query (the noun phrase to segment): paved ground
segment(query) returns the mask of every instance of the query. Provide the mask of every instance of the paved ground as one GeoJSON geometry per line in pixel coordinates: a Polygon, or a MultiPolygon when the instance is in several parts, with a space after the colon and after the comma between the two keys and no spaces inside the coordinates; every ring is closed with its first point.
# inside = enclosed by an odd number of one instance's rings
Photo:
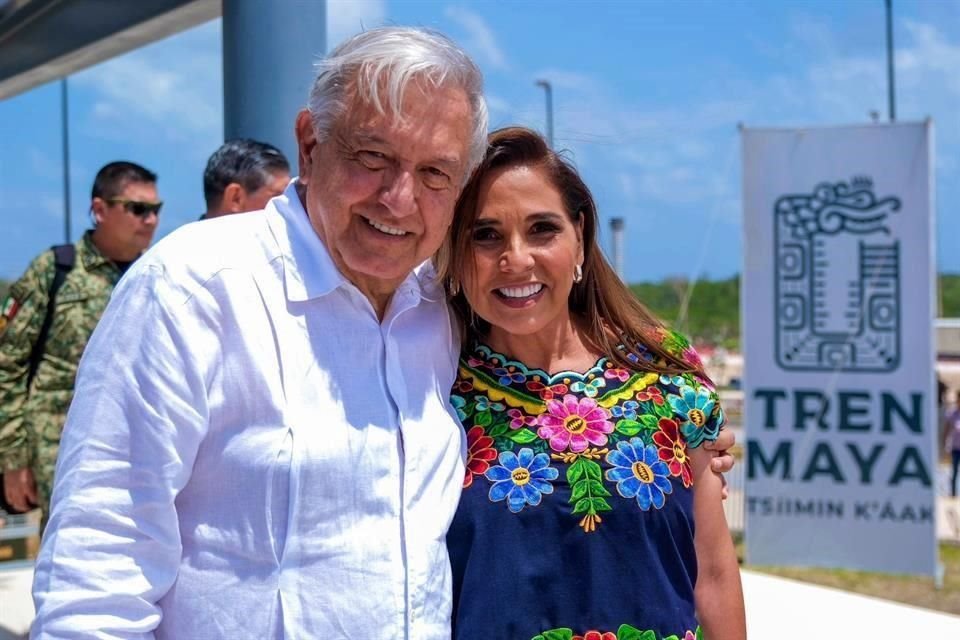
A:
{"type": "MultiPolygon", "coordinates": [[[[751,640],[846,640],[866,638],[929,638],[960,639],[960,617],[937,613],[900,604],[790,580],[744,571],[743,580],[747,610],[748,630],[751,640]]],[[[11,571],[0,571],[0,640],[19,640],[25,638],[32,615],[32,604],[28,594],[32,571],[28,567],[11,571]]]]}

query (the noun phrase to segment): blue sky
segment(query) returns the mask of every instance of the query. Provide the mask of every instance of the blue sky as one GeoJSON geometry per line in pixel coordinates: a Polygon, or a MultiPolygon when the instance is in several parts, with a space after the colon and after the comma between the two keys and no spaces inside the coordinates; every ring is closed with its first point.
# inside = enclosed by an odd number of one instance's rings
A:
{"type": "MultiPolygon", "coordinates": [[[[604,222],[613,215],[626,218],[626,274],[628,281],[657,280],[669,276],[724,278],[741,270],[740,150],[737,126],[797,126],[867,122],[873,109],[887,119],[884,0],[581,1],[501,2],[330,0],[327,45],[363,28],[388,23],[432,26],[450,35],[470,52],[485,71],[492,126],[519,124],[544,128],[544,94],[533,82],[544,77],[553,83],[556,146],[567,149],[596,196],[604,222]]],[[[70,76],[71,180],[74,237],[84,230],[92,177],[104,162],[131,159],[157,171],[164,205],[159,236],[195,219],[203,209],[201,177],[206,158],[222,141],[221,27],[216,20],[70,76]]],[[[960,0],[894,0],[898,121],[934,119],[936,130],[938,266],[943,271],[960,271],[960,0]]],[[[54,82],[0,103],[0,278],[16,278],[35,254],[63,238],[59,86],[54,82]]]]}

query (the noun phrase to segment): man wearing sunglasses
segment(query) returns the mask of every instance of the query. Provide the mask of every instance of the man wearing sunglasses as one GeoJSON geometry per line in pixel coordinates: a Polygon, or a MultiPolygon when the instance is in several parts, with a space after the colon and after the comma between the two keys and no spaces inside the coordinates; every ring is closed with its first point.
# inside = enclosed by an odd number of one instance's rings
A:
{"type": "Polygon", "coordinates": [[[0,308],[0,470],[3,474],[3,497],[10,508],[22,512],[40,505],[46,522],[60,435],[73,393],[74,380],[81,355],[119,278],[134,260],[149,247],[156,229],[161,205],[157,195],[156,174],[131,162],[113,162],[103,167],[96,175],[91,196],[90,214],[94,227],[73,245],[60,245],[39,255],[15,284],[0,308]]]}

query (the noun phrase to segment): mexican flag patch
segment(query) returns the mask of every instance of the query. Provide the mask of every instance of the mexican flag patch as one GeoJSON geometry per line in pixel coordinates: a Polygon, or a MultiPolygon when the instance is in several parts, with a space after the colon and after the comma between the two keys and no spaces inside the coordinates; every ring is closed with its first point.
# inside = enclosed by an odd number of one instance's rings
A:
{"type": "Polygon", "coordinates": [[[2,334],[8,324],[16,315],[20,307],[19,302],[11,296],[8,296],[0,309],[0,334],[2,334]]]}

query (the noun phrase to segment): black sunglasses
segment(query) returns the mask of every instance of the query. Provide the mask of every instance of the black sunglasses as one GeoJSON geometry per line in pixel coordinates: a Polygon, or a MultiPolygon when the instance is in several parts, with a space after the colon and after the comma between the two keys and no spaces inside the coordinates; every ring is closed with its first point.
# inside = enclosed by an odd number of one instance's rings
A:
{"type": "Polygon", "coordinates": [[[118,204],[122,204],[127,212],[131,213],[139,217],[146,217],[152,213],[158,215],[163,205],[163,201],[155,202],[150,202],[138,201],[120,198],[109,198],[104,201],[112,205],[118,204]]]}

